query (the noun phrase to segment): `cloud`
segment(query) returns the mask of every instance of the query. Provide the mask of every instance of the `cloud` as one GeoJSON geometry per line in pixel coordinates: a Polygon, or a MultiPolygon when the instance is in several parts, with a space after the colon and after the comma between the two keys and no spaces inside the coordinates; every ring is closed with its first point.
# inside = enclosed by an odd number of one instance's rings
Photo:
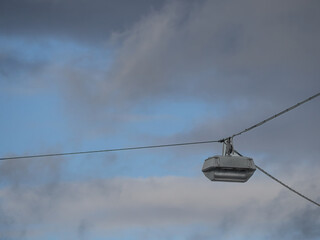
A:
{"type": "Polygon", "coordinates": [[[151,99],[156,100],[163,97],[192,97],[217,100],[221,99],[257,98],[265,101],[271,97],[278,100],[283,98],[281,93],[285,91],[293,94],[290,99],[309,93],[311,88],[319,88],[317,63],[320,56],[317,43],[320,36],[317,26],[318,16],[311,7],[298,1],[283,2],[273,1],[269,2],[267,7],[259,1],[247,1],[239,3],[232,1],[220,3],[213,1],[207,1],[202,4],[195,4],[192,9],[178,3],[168,4],[163,10],[144,18],[129,30],[119,35],[115,35],[115,41],[122,42],[115,57],[115,61],[105,82],[105,88],[103,92],[108,96],[113,95],[118,101],[138,101],[142,99],[151,99]],[[121,97],[116,97],[121,90],[121,97]],[[308,31],[304,28],[308,25],[308,31]]]}
{"type": "MultiPolygon", "coordinates": [[[[222,104],[227,117],[235,115],[240,116],[237,122],[247,124],[255,118],[259,120],[267,117],[266,112],[273,114],[315,93],[320,87],[318,79],[319,71],[317,64],[320,59],[320,50],[317,43],[320,37],[317,24],[319,16],[314,10],[317,3],[305,4],[301,1],[269,2],[267,7],[262,2],[252,1],[239,2],[231,1],[224,2],[208,1],[190,4],[177,1],[165,5],[162,9],[154,11],[142,18],[125,31],[114,31],[110,41],[113,45],[112,61],[107,70],[95,80],[91,80],[89,88],[87,80],[93,72],[75,69],[67,65],[61,78],[66,82],[68,102],[83,100],[83,115],[98,116],[106,120],[112,116],[120,116],[123,111],[133,115],[133,107],[143,105],[147,108],[165,99],[169,101],[200,100],[213,109],[216,104],[222,104]],[[86,110],[90,113],[95,108],[95,114],[86,114],[86,110]],[[70,99],[69,91],[73,94],[70,99]]],[[[231,129],[241,129],[243,125],[239,127],[233,124],[231,129]]],[[[314,111],[315,120],[319,115],[314,111]]],[[[228,121],[225,117],[220,123],[228,121]]],[[[209,122],[213,116],[208,115],[209,122]]],[[[74,103],[71,108],[77,108],[74,103]]]]}
{"type": "MultiPolygon", "coordinates": [[[[319,71],[317,64],[320,59],[320,50],[318,45],[320,34],[317,25],[319,17],[315,11],[317,2],[306,4],[302,1],[270,1],[267,6],[260,2],[248,0],[240,3],[233,1],[220,2],[214,1],[202,1],[195,3],[176,1],[157,5],[153,11],[149,11],[151,6],[142,4],[140,10],[131,10],[135,18],[122,20],[130,22],[129,27],[122,29],[117,22],[118,15],[116,10],[109,15],[100,13],[106,9],[123,9],[119,3],[83,2],[76,4],[72,1],[62,4],[59,0],[51,4],[35,1],[25,1],[26,8],[25,14],[35,15],[38,23],[46,25],[51,20],[53,27],[47,30],[57,39],[63,39],[55,30],[72,34],[78,31],[73,25],[80,26],[76,20],[86,14],[91,16],[92,9],[99,9],[88,23],[81,26],[81,34],[89,34],[87,31],[108,32],[107,46],[95,45],[99,52],[106,52],[112,47],[111,54],[97,55],[89,45],[80,45],[89,51],[74,54],[61,64],[61,58],[52,60],[43,71],[43,76],[50,76],[50,81],[59,86],[59,90],[64,93],[66,103],[70,107],[65,111],[82,119],[90,118],[86,124],[94,122],[99,129],[104,125],[127,122],[127,115],[135,115],[133,108],[142,104],[147,108],[164,99],[168,101],[200,100],[215,108],[215,104],[220,103],[229,112],[237,111],[238,117],[241,113],[243,122],[247,122],[255,116],[261,115],[269,110],[273,113],[277,111],[279,104],[287,106],[314,93],[320,86],[318,79],[319,71]],[[113,27],[106,26],[108,30],[102,31],[95,22],[102,16],[113,19],[113,27]],[[97,58],[112,58],[103,70],[97,58]],[[71,17],[71,23],[62,24],[55,22],[71,17]],[[55,17],[42,16],[50,10],[55,17]],[[95,62],[99,67],[93,67],[88,62],[95,62]],[[70,8],[74,8],[73,14],[67,14],[70,8]]],[[[46,35],[34,24],[23,21],[24,15],[11,14],[17,23],[12,29],[18,32],[19,28],[31,27],[39,34],[46,35]]],[[[7,10],[19,11],[9,6],[15,2],[2,2],[7,10]]],[[[78,38],[71,38],[74,43],[79,44],[78,38]]],[[[8,13],[1,16],[9,20],[8,13]]]]}
{"type": "MultiPolygon", "coordinates": [[[[95,138],[100,134],[110,138],[113,144],[137,143],[137,139],[150,143],[184,142],[211,139],[220,139],[262,120],[319,91],[320,84],[319,80],[320,40],[318,2],[292,1],[270,1],[266,4],[260,1],[201,1],[194,3],[179,1],[157,5],[154,10],[148,11],[155,3],[139,5],[133,10],[122,6],[122,2],[109,4],[101,1],[76,3],[72,0],[63,2],[24,1],[15,8],[16,1],[2,1],[0,9],[0,32],[32,41],[34,37],[59,39],[61,44],[65,38],[85,51],[71,51],[65,55],[55,55],[45,62],[45,66],[31,60],[17,57],[23,50],[13,53],[7,52],[0,56],[2,64],[1,73],[15,79],[15,69],[53,88],[64,97],[65,112],[76,120],[69,131],[77,133],[75,139],[81,143],[83,138],[95,138]],[[136,129],[128,131],[128,123],[133,120],[143,124],[149,109],[155,109],[160,103],[199,101],[207,111],[195,118],[185,131],[162,135],[140,136],[136,129]],[[98,44],[104,41],[106,45],[98,44]]],[[[172,226],[187,228],[191,226],[203,226],[187,233],[186,239],[207,239],[217,233],[230,239],[224,232],[236,232],[243,236],[256,236],[267,239],[316,239],[318,234],[319,216],[313,213],[313,206],[279,186],[256,173],[251,181],[243,185],[211,183],[204,178],[171,177],[153,178],[120,178],[82,182],[68,182],[60,180],[61,168],[60,163],[41,161],[25,162],[5,162],[0,165],[0,174],[2,178],[0,217],[0,235],[10,238],[14,232],[18,237],[39,236],[59,232],[63,235],[69,231],[77,238],[86,238],[93,232],[125,231],[131,228],[168,229],[172,226]]],[[[320,114],[317,99],[235,140],[236,149],[245,155],[252,156],[257,163],[302,192],[318,201],[318,162],[319,150],[318,143],[320,114]]],[[[168,155],[155,152],[151,161],[156,161],[159,156],[167,162],[158,165],[180,173],[199,164],[194,162],[194,156],[198,153],[202,155],[220,153],[220,146],[203,146],[196,148],[179,148],[168,150],[168,155]]],[[[105,165],[91,165],[92,175],[104,170],[105,165]]],[[[139,162],[139,174],[151,168],[139,162]]],[[[127,158],[136,159],[133,154],[127,158]]],[[[131,166],[125,166],[125,173],[131,166]]],[[[159,131],[164,132],[160,123],[159,131]]]]}
{"type": "Polygon", "coordinates": [[[17,189],[23,188],[27,186],[37,185],[40,182],[48,184],[55,184],[59,182],[60,178],[61,170],[62,166],[61,166],[63,159],[53,159],[31,159],[19,161],[5,161],[1,162],[0,167],[1,183],[2,187],[6,187],[10,186],[10,188],[17,189]]]}
{"type": "Polygon", "coordinates": [[[213,229],[225,229],[225,231],[241,231],[243,236],[252,234],[268,234],[265,229],[274,229],[275,239],[280,239],[280,233],[285,237],[290,235],[290,230],[294,229],[297,234],[307,239],[313,239],[317,234],[317,224],[320,220],[316,214],[308,215],[313,207],[306,202],[288,192],[271,181],[252,181],[246,184],[222,184],[210,182],[204,179],[179,177],[141,178],[120,178],[73,183],[61,183],[54,188],[48,189],[45,185],[28,188],[23,188],[13,191],[9,188],[1,189],[0,194],[4,214],[18,226],[25,226],[26,234],[32,234],[32,225],[42,226],[34,233],[41,237],[42,231],[51,231],[47,226],[57,226],[54,230],[58,234],[72,234],[76,233],[82,236],[91,232],[122,231],[129,228],[136,227],[144,229],[179,227],[186,226],[190,224],[203,225],[208,233],[213,229]],[[287,227],[288,231],[281,231],[287,227]],[[304,224],[298,223],[304,220],[304,224]]]}
{"type": "Polygon", "coordinates": [[[56,37],[76,39],[78,41],[101,43],[106,41],[110,33],[117,29],[125,29],[131,26],[132,22],[134,22],[149,11],[153,9],[158,9],[163,3],[163,1],[147,1],[143,0],[137,1],[134,4],[127,1],[104,1],[100,0],[88,1],[76,1],[72,0],[64,1],[35,1],[31,0],[15,1],[6,1],[1,1],[0,14],[0,32],[7,35],[19,35],[31,37],[47,35],[56,37]]]}

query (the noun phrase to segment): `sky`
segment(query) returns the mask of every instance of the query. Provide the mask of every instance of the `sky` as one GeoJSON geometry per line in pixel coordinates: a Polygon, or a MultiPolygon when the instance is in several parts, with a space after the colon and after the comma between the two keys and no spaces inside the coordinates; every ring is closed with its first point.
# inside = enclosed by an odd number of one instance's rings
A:
{"type": "MultiPolygon", "coordinates": [[[[279,112],[319,92],[320,88],[320,55],[319,2],[314,0],[226,1],[109,0],[0,0],[0,157],[94,150],[196,141],[217,140],[229,136],[279,112]]],[[[59,239],[161,240],[254,239],[301,239],[312,240],[320,238],[320,214],[318,207],[294,194],[257,170],[247,183],[210,182],[201,172],[204,159],[221,153],[221,143],[199,145],[96,154],[0,161],[0,240],[59,239]]],[[[292,111],[234,139],[234,147],[242,154],[253,158],[255,163],[290,186],[320,203],[320,148],[319,143],[320,99],[316,98],[292,111]]]]}

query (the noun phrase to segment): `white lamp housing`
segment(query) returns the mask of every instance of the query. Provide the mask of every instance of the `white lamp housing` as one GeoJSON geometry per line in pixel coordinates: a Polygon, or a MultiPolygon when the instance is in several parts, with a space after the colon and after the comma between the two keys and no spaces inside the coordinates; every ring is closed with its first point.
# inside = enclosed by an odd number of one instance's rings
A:
{"type": "Polygon", "coordinates": [[[253,159],[247,157],[237,156],[225,155],[227,156],[214,156],[206,159],[203,165],[202,171],[206,177],[212,181],[238,182],[245,182],[252,176],[256,169],[253,159]]]}

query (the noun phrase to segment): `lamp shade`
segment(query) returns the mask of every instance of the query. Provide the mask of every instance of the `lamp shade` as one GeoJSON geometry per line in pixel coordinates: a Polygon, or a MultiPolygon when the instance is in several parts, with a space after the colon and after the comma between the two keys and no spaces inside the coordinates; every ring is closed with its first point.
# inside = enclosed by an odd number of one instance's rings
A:
{"type": "Polygon", "coordinates": [[[214,156],[206,159],[203,165],[202,171],[206,177],[212,181],[236,182],[245,182],[252,176],[256,169],[253,159],[251,158],[240,156],[235,156],[227,155],[225,156],[214,156]]]}

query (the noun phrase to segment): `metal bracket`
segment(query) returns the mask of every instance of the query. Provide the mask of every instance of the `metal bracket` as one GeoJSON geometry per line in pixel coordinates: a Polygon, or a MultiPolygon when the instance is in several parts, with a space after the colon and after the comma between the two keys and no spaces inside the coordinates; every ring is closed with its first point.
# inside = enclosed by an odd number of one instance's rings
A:
{"type": "Polygon", "coordinates": [[[223,147],[222,154],[224,156],[229,156],[234,154],[233,139],[234,138],[229,137],[231,138],[226,139],[223,143],[223,147]]]}

